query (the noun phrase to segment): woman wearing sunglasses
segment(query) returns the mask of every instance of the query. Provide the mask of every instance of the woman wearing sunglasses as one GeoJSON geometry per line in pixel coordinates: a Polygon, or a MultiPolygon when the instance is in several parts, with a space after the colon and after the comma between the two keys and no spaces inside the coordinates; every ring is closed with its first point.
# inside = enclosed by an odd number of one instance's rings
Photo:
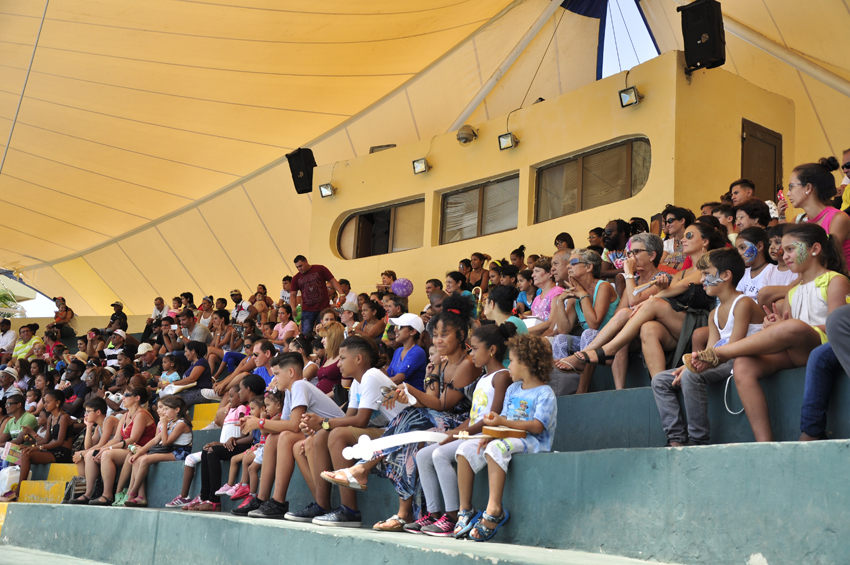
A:
{"type": "MultiPolygon", "coordinates": [[[[594,251],[586,249],[573,250],[570,256],[565,291],[555,298],[551,318],[560,333],[553,338],[552,346],[555,358],[565,357],[587,347],[614,315],[620,300],[613,285],[600,279],[602,265],[601,256],[594,251]],[[577,325],[581,326],[582,332],[580,336],[570,335],[571,330],[577,325]]],[[[577,393],[586,393],[594,368],[589,364],[582,372],[577,393]]]]}
{"type": "MultiPolygon", "coordinates": [[[[650,299],[639,304],[631,311],[628,322],[621,329],[615,324],[608,324],[585,349],[555,363],[559,368],[580,372],[590,365],[607,364],[614,359],[614,354],[640,336],[645,363],[651,376],[666,370],[667,362],[665,352],[685,350],[690,346],[690,338],[694,329],[707,325],[707,315],[714,302],[706,294],[701,282],[700,264],[707,265],[707,252],[726,247],[726,238],[714,228],[698,221],[687,228],[684,238],[684,253],[693,261],[693,266],[674,276],[669,286],[650,299]],[[680,336],[688,336],[684,343],[680,343],[680,336]]],[[[678,359],[682,354],[672,357],[678,359]]]]}
{"type": "Polygon", "coordinates": [[[663,228],[668,237],[664,242],[664,250],[661,261],[664,265],[678,271],[682,269],[685,258],[683,238],[686,230],[695,220],[693,213],[689,210],[679,207],[668,205],[662,214],[664,220],[664,224],[663,228]]]}

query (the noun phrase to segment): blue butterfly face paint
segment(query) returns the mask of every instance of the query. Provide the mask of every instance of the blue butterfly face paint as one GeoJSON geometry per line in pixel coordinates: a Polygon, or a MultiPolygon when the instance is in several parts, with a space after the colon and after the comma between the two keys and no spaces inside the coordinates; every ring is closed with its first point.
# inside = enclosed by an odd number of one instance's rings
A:
{"type": "Polygon", "coordinates": [[[742,257],[747,263],[751,262],[755,259],[758,254],[758,247],[750,242],[746,241],[742,241],[745,247],[742,257]]]}

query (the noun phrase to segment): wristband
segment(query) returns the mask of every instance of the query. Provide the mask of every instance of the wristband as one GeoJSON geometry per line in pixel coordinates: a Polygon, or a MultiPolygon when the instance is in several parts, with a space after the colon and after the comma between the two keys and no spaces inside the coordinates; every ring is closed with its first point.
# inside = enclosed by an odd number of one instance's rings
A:
{"type": "Polygon", "coordinates": [[[263,430],[264,429],[265,419],[259,419],[258,425],[259,429],[263,430]]]}
{"type": "Polygon", "coordinates": [[[624,279],[628,279],[633,280],[636,278],[635,275],[631,274],[625,274],[624,277],[624,279]]]}

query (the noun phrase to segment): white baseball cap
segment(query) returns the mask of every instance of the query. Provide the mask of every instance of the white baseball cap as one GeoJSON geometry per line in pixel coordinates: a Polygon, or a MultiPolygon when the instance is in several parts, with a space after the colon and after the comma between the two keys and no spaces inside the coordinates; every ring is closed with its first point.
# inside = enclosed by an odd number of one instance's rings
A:
{"type": "Polygon", "coordinates": [[[406,313],[396,318],[390,318],[389,322],[394,325],[400,327],[411,327],[421,334],[425,329],[422,320],[414,314],[406,313]]]}

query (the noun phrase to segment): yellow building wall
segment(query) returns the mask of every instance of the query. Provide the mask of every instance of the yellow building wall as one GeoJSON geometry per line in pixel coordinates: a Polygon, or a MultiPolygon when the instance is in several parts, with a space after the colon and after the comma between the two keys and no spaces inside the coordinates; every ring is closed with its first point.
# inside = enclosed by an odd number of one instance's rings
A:
{"type": "MultiPolygon", "coordinates": [[[[792,100],[765,90],[728,71],[721,68],[696,71],[689,82],[683,72],[676,74],[676,135],[675,172],[675,204],[698,212],[700,205],[707,201],[717,201],[722,194],[728,191],[730,182],[741,177],[742,133],[742,119],[747,119],[782,135],[783,184],[787,185],[791,170],[799,163],[795,163],[795,106],[792,100]]],[[[656,155],[653,151],[653,167],[656,155]]]]}
{"type": "Polygon", "coordinates": [[[415,290],[410,302],[411,311],[417,311],[425,304],[424,283],[429,277],[444,280],[446,272],[457,269],[459,260],[477,251],[497,258],[508,257],[512,250],[524,243],[527,254],[552,254],[554,237],[562,231],[570,232],[578,246],[584,244],[589,230],[617,218],[650,217],[670,202],[695,207],[705,200],[717,198],[733,179],[740,177],[740,126],[745,117],[783,134],[785,152],[793,155],[793,103],[755,87],[719,68],[686,83],[682,53],[670,52],[625,72],[510,114],[510,129],[521,141],[513,150],[499,151],[496,137],[506,131],[506,115],[475,125],[479,138],[464,148],[458,144],[454,132],[382,152],[317,168],[313,186],[330,182],[338,189],[333,197],[320,199],[314,190],[309,261],[327,266],[336,277],[349,279],[355,292],[370,292],[380,280],[379,273],[388,268],[413,282],[415,290]],[[649,180],[641,192],[630,199],[534,225],[535,170],[540,166],[615,140],[635,136],[648,137],[653,152],[649,180]],[[518,229],[439,246],[441,194],[511,174],[519,174],[518,229]],[[423,248],[352,260],[342,259],[336,241],[344,221],[354,213],[383,205],[425,197],[425,222],[423,248]],[[639,105],[621,109],[617,94],[627,81],[646,96],[639,105]],[[425,174],[413,175],[411,161],[426,156],[432,168],[425,174]]]}

